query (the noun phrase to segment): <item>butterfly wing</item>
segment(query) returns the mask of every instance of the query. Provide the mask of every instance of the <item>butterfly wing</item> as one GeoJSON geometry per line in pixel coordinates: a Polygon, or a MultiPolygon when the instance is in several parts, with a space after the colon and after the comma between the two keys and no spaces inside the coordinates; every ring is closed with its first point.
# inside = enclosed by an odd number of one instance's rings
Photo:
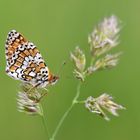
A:
{"type": "Polygon", "coordinates": [[[49,70],[44,61],[39,51],[35,45],[31,42],[27,41],[22,35],[14,30],[13,30],[8,33],[8,34],[5,47],[6,47],[6,59],[7,63],[6,66],[6,70],[7,74],[15,79],[30,83],[33,85],[38,85],[43,84],[47,85],[49,80],[49,78],[51,75],[49,72],[49,70]]]}

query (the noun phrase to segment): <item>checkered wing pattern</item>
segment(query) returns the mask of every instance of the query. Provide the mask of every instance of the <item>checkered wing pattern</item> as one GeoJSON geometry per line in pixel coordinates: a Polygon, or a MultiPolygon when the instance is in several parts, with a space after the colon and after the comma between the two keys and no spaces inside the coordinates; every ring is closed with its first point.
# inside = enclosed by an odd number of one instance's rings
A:
{"type": "Polygon", "coordinates": [[[50,80],[52,76],[49,71],[49,70],[44,61],[39,51],[35,45],[31,42],[26,40],[22,35],[14,30],[13,30],[8,33],[8,34],[5,47],[6,47],[6,58],[7,62],[6,67],[6,72],[7,74],[15,79],[32,84],[34,86],[39,85],[42,87],[46,86],[49,82],[49,78],[50,80]]]}

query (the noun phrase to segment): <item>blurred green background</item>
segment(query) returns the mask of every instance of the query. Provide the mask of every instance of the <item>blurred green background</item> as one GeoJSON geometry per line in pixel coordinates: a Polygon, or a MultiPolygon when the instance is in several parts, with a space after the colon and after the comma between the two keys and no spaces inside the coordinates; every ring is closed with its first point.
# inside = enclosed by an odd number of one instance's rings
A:
{"type": "Polygon", "coordinates": [[[40,117],[36,116],[29,116],[23,113],[18,113],[17,108],[16,99],[18,90],[19,82],[12,79],[5,74],[5,49],[4,45],[7,34],[11,29],[15,29],[25,35],[26,37],[37,45],[45,60],[52,72],[56,74],[59,69],[61,64],[65,59],[67,62],[66,66],[63,68],[63,72],[59,81],[56,85],[52,87],[50,92],[46,99],[43,101],[43,105],[50,133],[52,133],[62,115],[69,105],[76,92],[77,80],[74,79],[72,73],[73,68],[71,63],[69,60],[69,52],[73,50],[75,46],[79,45],[85,52],[89,59],[89,49],[87,43],[87,37],[95,25],[105,17],[114,14],[121,19],[123,28],[122,29],[120,37],[120,44],[116,49],[124,52],[122,56],[119,65],[115,68],[109,71],[103,71],[87,78],[87,81],[82,86],[80,99],[84,99],[91,95],[95,97],[104,92],[111,94],[117,102],[122,104],[128,109],[120,112],[120,117],[111,117],[111,121],[107,122],[96,115],[90,113],[81,105],[76,105],[62,126],[56,138],[56,140],[106,140],[125,140],[140,139],[140,84],[140,33],[140,0],[134,0],[77,0],[23,0],[1,0],[0,3],[0,73],[0,112],[0,140],[23,140],[27,139],[34,140],[46,140],[44,129],[40,117]]]}

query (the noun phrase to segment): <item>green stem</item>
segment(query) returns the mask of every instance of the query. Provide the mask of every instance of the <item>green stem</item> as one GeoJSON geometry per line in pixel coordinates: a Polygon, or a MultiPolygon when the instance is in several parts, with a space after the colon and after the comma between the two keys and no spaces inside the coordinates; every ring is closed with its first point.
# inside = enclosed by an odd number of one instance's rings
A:
{"type": "Polygon", "coordinates": [[[71,105],[64,114],[60,120],[52,136],[50,140],[54,140],[56,135],[57,135],[57,134],[65,119],[73,107],[74,104],[71,104],[71,105]]]}
{"type": "Polygon", "coordinates": [[[80,94],[81,82],[82,81],[80,81],[77,86],[77,92],[73,100],[72,104],[75,104],[76,103],[78,98],[79,98],[80,94]]]}
{"type": "Polygon", "coordinates": [[[81,100],[83,101],[76,101],[77,104],[84,104],[85,102],[85,100],[81,100]]]}
{"type": "Polygon", "coordinates": [[[71,104],[62,117],[59,122],[57,126],[56,127],[56,128],[53,133],[51,138],[48,140],[55,140],[55,137],[57,134],[64,121],[74,106],[77,102],[77,100],[80,95],[81,82],[81,80],[77,86],[77,91],[75,97],[73,99],[71,104]]]}
{"type": "Polygon", "coordinates": [[[41,115],[40,114],[42,121],[45,131],[45,132],[47,139],[50,139],[50,137],[48,129],[46,122],[46,121],[43,110],[42,105],[40,103],[41,115]]]}

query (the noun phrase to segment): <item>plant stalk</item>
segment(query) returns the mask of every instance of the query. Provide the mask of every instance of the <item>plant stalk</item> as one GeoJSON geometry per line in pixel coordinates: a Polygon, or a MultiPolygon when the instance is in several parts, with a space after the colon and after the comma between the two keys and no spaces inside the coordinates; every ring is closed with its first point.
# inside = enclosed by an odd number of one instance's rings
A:
{"type": "Polygon", "coordinates": [[[77,102],[77,98],[78,99],[80,95],[81,81],[80,81],[77,86],[77,91],[75,96],[72,101],[71,105],[69,107],[63,115],[58,124],[56,127],[56,128],[53,133],[51,138],[48,140],[55,140],[55,138],[57,134],[60,129],[60,128],[62,125],[64,121],[74,106],[77,102]]]}
{"type": "Polygon", "coordinates": [[[46,122],[46,121],[43,110],[42,105],[40,103],[41,115],[40,114],[44,128],[47,139],[50,139],[50,137],[48,129],[46,122]]]}

